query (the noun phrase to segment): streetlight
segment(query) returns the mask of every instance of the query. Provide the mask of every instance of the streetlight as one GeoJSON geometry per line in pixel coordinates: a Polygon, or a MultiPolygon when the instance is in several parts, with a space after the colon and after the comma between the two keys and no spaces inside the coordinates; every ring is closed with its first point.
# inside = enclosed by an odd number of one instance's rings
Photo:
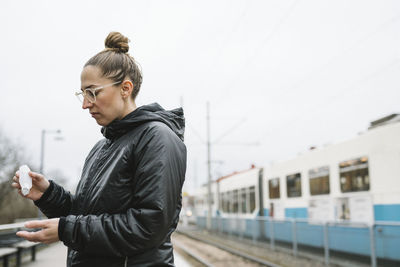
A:
{"type": "Polygon", "coordinates": [[[45,143],[45,138],[46,134],[56,134],[55,140],[59,141],[64,139],[59,135],[61,134],[61,130],[60,129],[56,130],[50,130],[42,129],[41,134],[41,144],[40,163],[40,169],[39,171],[42,175],[44,171],[44,161],[45,143]]]}
{"type": "MultiPolygon", "coordinates": [[[[61,134],[61,130],[60,129],[56,130],[50,130],[42,129],[41,134],[41,143],[40,162],[40,168],[39,172],[43,175],[44,167],[44,160],[45,144],[45,140],[46,134],[56,134],[55,140],[57,140],[58,141],[64,139],[59,135],[61,134]]],[[[41,218],[41,214],[42,214],[39,208],[38,209],[38,214],[37,214],[39,219],[41,218]]]]}

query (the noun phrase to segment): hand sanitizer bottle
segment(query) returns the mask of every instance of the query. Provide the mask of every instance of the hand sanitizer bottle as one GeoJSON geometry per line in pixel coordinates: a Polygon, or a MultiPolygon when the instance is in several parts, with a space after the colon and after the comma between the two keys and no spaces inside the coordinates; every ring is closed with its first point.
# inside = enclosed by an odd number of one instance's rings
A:
{"type": "Polygon", "coordinates": [[[32,179],[28,174],[30,170],[28,166],[26,165],[22,165],[19,169],[19,173],[20,177],[19,178],[19,182],[21,186],[21,190],[23,195],[26,196],[29,192],[32,187],[32,179]]]}

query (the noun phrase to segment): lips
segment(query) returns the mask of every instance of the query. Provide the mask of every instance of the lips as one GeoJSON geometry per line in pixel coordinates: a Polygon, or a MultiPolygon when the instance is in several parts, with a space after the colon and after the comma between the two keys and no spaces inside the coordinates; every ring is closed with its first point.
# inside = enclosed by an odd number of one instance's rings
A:
{"type": "Polygon", "coordinates": [[[100,115],[100,113],[94,112],[90,112],[90,113],[92,117],[96,117],[96,116],[100,115]]]}

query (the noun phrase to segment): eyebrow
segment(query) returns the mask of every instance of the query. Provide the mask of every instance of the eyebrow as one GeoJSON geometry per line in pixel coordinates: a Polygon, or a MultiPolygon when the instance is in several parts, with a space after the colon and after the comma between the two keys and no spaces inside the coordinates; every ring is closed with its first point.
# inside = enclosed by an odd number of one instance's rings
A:
{"type": "Polygon", "coordinates": [[[97,87],[100,85],[92,84],[90,85],[89,85],[83,88],[81,88],[81,92],[82,91],[89,88],[93,87],[97,87]]]}

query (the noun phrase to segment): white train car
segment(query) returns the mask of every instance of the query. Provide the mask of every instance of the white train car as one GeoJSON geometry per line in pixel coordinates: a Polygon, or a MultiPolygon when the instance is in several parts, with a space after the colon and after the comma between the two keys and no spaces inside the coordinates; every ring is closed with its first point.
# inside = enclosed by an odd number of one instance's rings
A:
{"type": "Polygon", "coordinates": [[[241,217],[250,218],[259,215],[260,207],[260,191],[259,182],[262,178],[262,168],[257,168],[253,165],[251,169],[234,173],[217,179],[219,196],[220,200],[219,205],[219,213],[224,217],[237,217],[239,213],[241,217]]]}
{"type": "MultiPolygon", "coordinates": [[[[299,244],[317,247],[324,246],[321,242],[322,228],[317,224],[325,221],[342,222],[347,224],[332,224],[328,232],[330,249],[342,252],[368,256],[371,252],[371,236],[367,226],[373,227],[376,255],[382,259],[400,262],[400,255],[397,250],[400,245],[400,228],[397,224],[400,220],[400,115],[392,115],[372,123],[369,130],[348,141],[318,149],[314,149],[294,159],[269,166],[264,169],[264,213],[276,219],[297,218],[309,219],[309,222],[297,223],[302,230],[298,237],[299,244]]],[[[284,234],[291,229],[286,225],[277,225],[275,234],[277,239],[290,242],[290,237],[284,234]]]]}
{"type": "Polygon", "coordinates": [[[217,222],[213,227],[224,232],[235,233],[255,238],[254,234],[261,239],[270,238],[270,224],[273,224],[275,239],[282,242],[292,242],[291,218],[297,219],[297,243],[302,245],[320,248],[324,246],[324,231],[321,223],[330,222],[328,227],[329,247],[333,251],[369,256],[371,252],[371,230],[373,232],[377,258],[400,262],[398,250],[400,246],[400,194],[400,115],[394,114],[371,123],[370,129],[350,140],[321,148],[315,148],[293,159],[262,168],[253,167],[249,170],[235,173],[218,179],[215,185],[214,197],[218,203],[214,203],[213,213],[217,222]],[[273,221],[265,220],[261,217],[273,217],[273,221]],[[243,219],[241,224],[233,223],[239,219],[243,219]]]}
{"type": "Polygon", "coordinates": [[[318,220],[343,220],[357,222],[371,223],[375,221],[400,221],[400,123],[396,122],[371,129],[348,141],[318,149],[314,149],[294,159],[280,163],[264,168],[264,183],[266,195],[264,199],[265,213],[276,218],[306,218],[318,220]]]}

